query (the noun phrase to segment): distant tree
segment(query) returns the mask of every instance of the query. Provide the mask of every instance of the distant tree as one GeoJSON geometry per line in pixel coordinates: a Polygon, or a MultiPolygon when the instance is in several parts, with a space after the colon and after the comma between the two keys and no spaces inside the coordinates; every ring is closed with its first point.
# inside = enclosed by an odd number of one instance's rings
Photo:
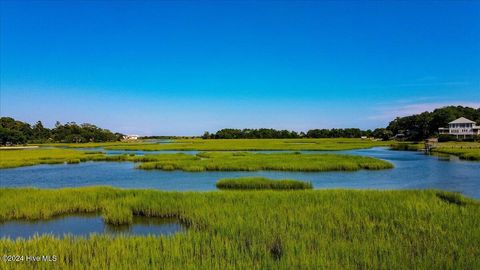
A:
{"type": "Polygon", "coordinates": [[[393,135],[393,133],[385,128],[377,128],[372,132],[372,136],[379,139],[386,140],[390,139],[393,135]]]}
{"type": "Polygon", "coordinates": [[[298,138],[300,137],[298,133],[294,131],[259,128],[261,129],[242,129],[244,130],[236,129],[224,129],[220,130],[215,133],[211,134],[207,132],[201,137],[203,138],[228,139],[249,139],[258,138],[262,139],[275,138],[298,138]]]}
{"type": "Polygon", "coordinates": [[[20,132],[27,138],[31,136],[32,134],[32,130],[30,125],[26,123],[19,121],[16,120],[10,117],[4,117],[0,118],[0,126],[7,129],[20,132]]]}
{"type": "MultiPolygon", "coordinates": [[[[119,141],[124,139],[123,138],[125,137],[125,134],[120,133],[116,132],[115,134],[114,132],[115,137],[115,141],[119,141]]],[[[148,139],[147,137],[146,139],[148,139]]]]}
{"type": "Polygon", "coordinates": [[[25,144],[27,141],[26,137],[19,131],[5,128],[4,127],[0,127],[0,141],[1,145],[8,145],[25,144]]]}
{"type": "Polygon", "coordinates": [[[102,129],[94,125],[88,123],[79,125],[74,122],[68,122],[63,125],[57,121],[53,129],[44,128],[42,121],[39,121],[32,127],[28,124],[9,117],[2,117],[0,120],[0,128],[2,128],[0,135],[0,140],[3,145],[8,144],[21,144],[29,142],[39,143],[51,140],[55,142],[77,143],[82,142],[98,142],[115,141],[119,140],[124,136],[121,134],[115,134],[106,129],[102,129]]]}
{"type": "Polygon", "coordinates": [[[373,134],[372,130],[368,129],[369,130],[362,131],[362,136],[370,137],[374,136],[371,134],[373,134]]]}
{"type": "Polygon", "coordinates": [[[37,121],[37,122],[32,128],[32,137],[31,139],[32,141],[41,142],[47,141],[50,137],[50,130],[44,127],[41,121],[37,121]]]}
{"type": "Polygon", "coordinates": [[[340,137],[349,138],[359,138],[362,136],[371,136],[372,130],[364,131],[357,128],[337,129],[315,129],[307,131],[307,133],[303,132],[298,133],[294,131],[261,128],[259,129],[223,129],[212,134],[205,132],[202,138],[229,139],[239,139],[243,138],[250,139],[256,138],[260,139],[281,138],[342,138],[340,137]]]}

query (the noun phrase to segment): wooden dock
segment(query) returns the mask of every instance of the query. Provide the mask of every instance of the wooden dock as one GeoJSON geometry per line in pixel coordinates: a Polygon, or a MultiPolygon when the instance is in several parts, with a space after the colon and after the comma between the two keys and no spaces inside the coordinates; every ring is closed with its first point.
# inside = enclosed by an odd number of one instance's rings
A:
{"type": "Polygon", "coordinates": [[[425,152],[427,154],[431,153],[432,149],[433,149],[437,146],[438,140],[437,138],[430,138],[432,139],[427,139],[424,141],[424,145],[423,152],[425,152]]]}

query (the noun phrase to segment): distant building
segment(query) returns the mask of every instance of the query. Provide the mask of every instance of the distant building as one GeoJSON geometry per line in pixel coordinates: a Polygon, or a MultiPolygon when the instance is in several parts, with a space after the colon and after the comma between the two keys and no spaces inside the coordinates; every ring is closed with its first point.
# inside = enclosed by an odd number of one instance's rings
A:
{"type": "Polygon", "coordinates": [[[471,136],[480,135],[480,126],[476,126],[476,122],[475,122],[471,120],[461,117],[449,123],[448,124],[448,128],[439,128],[439,134],[445,134],[454,135],[458,138],[466,138],[471,136]]]}
{"type": "Polygon", "coordinates": [[[127,140],[136,140],[141,136],[137,135],[126,135],[122,137],[124,138],[122,139],[127,140]]]}

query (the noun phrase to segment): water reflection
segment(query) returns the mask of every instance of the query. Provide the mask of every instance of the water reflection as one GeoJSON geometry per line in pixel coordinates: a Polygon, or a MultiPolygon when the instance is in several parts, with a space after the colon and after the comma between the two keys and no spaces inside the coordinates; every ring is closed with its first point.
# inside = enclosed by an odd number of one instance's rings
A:
{"type": "Polygon", "coordinates": [[[50,219],[33,221],[17,220],[0,223],[0,238],[5,237],[14,239],[17,238],[29,238],[35,235],[49,234],[57,237],[61,237],[65,235],[81,236],[85,237],[91,234],[126,235],[169,235],[184,231],[186,228],[174,219],[169,219],[152,217],[134,216],[132,225],[115,226],[104,223],[100,215],[94,214],[80,214],[78,215],[70,215],[60,216],[50,219]]]}

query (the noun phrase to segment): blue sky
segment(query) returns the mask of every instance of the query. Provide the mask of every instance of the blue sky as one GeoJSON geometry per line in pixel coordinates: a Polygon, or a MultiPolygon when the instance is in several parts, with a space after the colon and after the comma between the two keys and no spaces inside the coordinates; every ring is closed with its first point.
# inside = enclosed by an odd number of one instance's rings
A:
{"type": "Polygon", "coordinates": [[[480,107],[480,1],[422,2],[418,3],[379,1],[366,2],[318,1],[206,2],[114,1],[56,2],[1,1],[0,42],[0,114],[32,123],[40,119],[49,127],[57,121],[88,122],[123,133],[175,135],[196,135],[226,127],[241,128],[267,127],[300,131],[315,128],[332,128],[357,127],[366,129],[385,126],[393,117],[419,112],[450,104],[480,107]]]}

